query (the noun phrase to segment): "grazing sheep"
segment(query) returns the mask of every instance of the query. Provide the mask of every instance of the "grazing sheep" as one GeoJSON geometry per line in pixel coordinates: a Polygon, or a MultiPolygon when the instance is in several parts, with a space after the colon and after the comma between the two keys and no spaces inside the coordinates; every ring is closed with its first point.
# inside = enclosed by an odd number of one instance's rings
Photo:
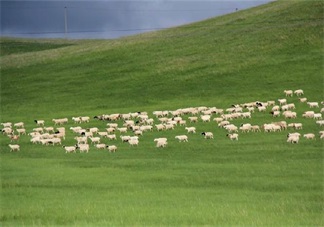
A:
{"type": "Polygon", "coordinates": [[[239,129],[243,132],[249,132],[251,129],[252,125],[249,123],[245,123],[247,124],[241,124],[240,128],[239,129]]]}
{"type": "Polygon", "coordinates": [[[90,121],[90,117],[88,116],[81,116],[80,118],[81,122],[89,122],[90,121]]]}
{"type": "Polygon", "coordinates": [[[117,140],[116,135],[114,134],[110,134],[106,136],[108,137],[107,138],[110,140],[117,140]]]}
{"type": "Polygon", "coordinates": [[[234,134],[227,134],[226,136],[231,140],[238,140],[239,135],[236,133],[232,133],[234,134]]]}
{"type": "Polygon", "coordinates": [[[7,145],[10,147],[10,152],[15,151],[20,151],[20,145],[16,144],[12,145],[12,144],[7,145]]]}
{"type": "Polygon", "coordinates": [[[185,135],[179,135],[174,137],[176,138],[174,139],[178,139],[180,143],[181,142],[188,142],[188,137],[185,135]]]}
{"type": "Polygon", "coordinates": [[[314,118],[314,116],[315,112],[313,111],[305,111],[302,115],[302,117],[307,118],[314,118]]]}
{"type": "Polygon", "coordinates": [[[116,123],[107,123],[107,125],[109,128],[113,128],[117,129],[118,128],[118,124],[116,123]]]}
{"type": "Polygon", "coordinates": [[[164,130],[165,129],[165,125],[163,124],[159,124],[155,125],[155,126],[158,132],[159,131],[164,130]]]}
{"type": "Polygon", "coordinates": [[[287,104],[287,100],[285,99],[278,99],[279,105],[282,105],[280,106],[287,104]]]}
{"type": "Polygon", "coordinates": [[[123,143],[124,142],[128,142],[130,140],[130,136],[120,136],[120,137],[123,143]]]}
{"type": "Polygon", "coordinates": [[[196,128],[194,127],[185,127],[185,129],[186,129],[188,133],[196,133],[196,128]]]}
{"type": "Polygon", "coordinates": [[[3,134],[4,134],[8,135],[13,133],[13,129],[8,127],[7,127],[5,128],[4,128],[1,130],[3,134]]]}
{"type": "Polygon", "coordinates": [[[98,132],[97,134],[102,137],[108,137],[108,132],[98,132]]]}
{"type": "Polygon", "coordinates": [[[113,145],[107,145],[109,146],[105,146],[107,147],[109,152],[116,152],[117,150],[117,146],[113,145]]]}
{"type": "Polygon", "coordinates": [[[292,97],[293,95],[293,91],[291,90],[284,90],[284,94],[287,96],[288,96],[292,97]]]}
{"type": "Polygon", "coordinates": [[[238,132],[238,127],[232,124],[228,124],[230,125],[225,125],[224,128],[229,132],[238,132]]]}
{"type": "Polygon", "coordinates": [[[317,120],[316,123],[317,124],[321,126],[323,126],[324,124],[324,120],[317,120]]]}
{"type": "Polygon", "coordinates": [[[280,111],[271,111],[270,114],[272,114],[272,117],[279,117],[280,115],[280,111]]]}
{"type": "Polygon", "coordinates": [[[95,144],[95,147],[98,149],[105,149],[106,148],[106,144],[101,143],[99,144],[95,144]]]}
{"type": "Polygon", "coordinates": [[[317,102],[307,102],[308,106],[311,108],[317,108],[315,107],[319,108],[319,103],[317,102]]]}
{"type": "Polygon", "coordinates": [[[138,146],[139,142],[139,140],[137,139],[132,139],[128,140],[128,143],[132,146],[138,146]]]}
{"type": "Polygon", "coordinates": [[[311,133],[306,133],[308,134],[304,134],[303,137],[307,139],[315,139],[315,134],[311,133]]]}
{"type": "Polygon", "coordinates": [[[211,116],[209,115],[202,115],[201,118],[202,121],[205,122],[210,122],[210,120],[211,116]]]}
{"type": "Polygon", "coordinates": [[[2,124],[4,128],[11,128],[12,127],[12,123],[11,122],[7,122],[5,123],[1,123],[1,126],[2,124]]]}
{"type": "Polygon", "coordinates": [[[77,144],[87,144],[88,140],[87,142],[87,137],[74,137],[75,140],[77,140],[77,144]]]}
{"type": "Polygon", "coordinates": [[[243,112],[242,114],[241,112],[241,117],[244,118],[251,118],[251,112],[243,112]]]}
{"type": "Polygon", "coordinates": [[[26,129],[24,128],[19,128],[15,130],[17,131],[19,135],[26,135],[26,129]]]}
{"type": "Polygon", "coordinates": [[[98,137],[89,137],[91,141],[91,145],[93,143],[100,143],[100,139],[102,138],[98,137]]]}
{"type": "Polygon", "coordinates": [[[155,142],[159,143],[157,142],[164,142],[162,141],[167,142],[167,138],[162,137],[160,138],[155,138],[154,141],[155,142]]]}
{"type": "Polygon", "coordinates": [[[293,119],[297,118],[297,113],[295,112],[289,111],[285,111],[281,114],[287,119],[293,119]]]}
{"type": "Polygon", "coordinates": [[[288,134],[288,137],[287,142],[292,143],[296,143],[297,144],[299,142],[300,136],[295,134],[288,134]]]}
{"type": "Polygon", "coordinates": [[[10,138],[10,142],[17,141],[18,141],[20,137],[21,136],[12,134],[7,136],[10,138]]]}
{"type": "Polygon", "coordinates": [[[78,145],[72,146],[64,146],[66,145],[62,146],[65,150],[66,152],[64,153],[76,153],[76,149],[78,148],[78,145]]]}
{"type": "Polygon", "coordinates": [[[299,96],[304,95],[304,93],[302,89],[297,89],[299,90],[295,90],[294,93],[295,95],[299,96]]]}
{"type": "Polygon", "coordinates": [[[75,123],[81,123],[81,118],[79,117],[72,117],[72,119],[74,122],[75,123]]]}
{"type": "Polygon", "coordinates": [[[53,121],[55,125],[62,125],[66,123],[68,123],[68,119],[67,118],[64,118],[60,119],[52,119],[52,121],[53,121]]]}
{"type": "Polygon", "coordinates": [[[14,126],[15,127],[20,128],[24,128],[24,123],[22,122],[17,122],[19,123],[15,123],[14,126]]]}
{"type": "Polygon", "coordinates": [[[167,141],[159,141],[156,143],[156,147],[166,147],[167,145],[167,141]]]}
{"type": "Polygon", "coordinates": [[[88,153],[90,148],[89,144],[79,144],[78,146],[80,153],[86,152],[87,153],[88,153]]]}
{"type": "Polygon", "coordinates": [[[213,139],[214,137],[213,138],[213,133],[211,132],[202,132],[201,134],[203,135],[205,139],[213,139]]]}
{"type": "Polygon", "coordinates": [[[188,117],[188,118],[191,124],[192,123],[198,122],[198,117],[192,116],[193,117],[188,117]]]}
{"type": "Polygon", "coordinates": [[[313,117],[314,119],[318,120],[322,119],[322,114],[320,113],[315,113],[313,117]]]}
{"type": "Polygon", "coordinates": [[[278,105],[274,105],[276,106],[273,106],[271,110],[274,111],[279,111],[280,110],[280,106],[278,105]]]}
{"type": "Polygon", "coordinates": [[[256,131],[260,132],[261,130],[259,125],[252,125],[251,128],[252,133],[253,132],[258,132],[256,131]]]}
{"type": "Polygon", "coordinates": [[[96,127],[91,127],[93,128],[89,128],[88,131],[94,134],[94,133],[98,133],[99,131],[100,130],[96,127]]]}

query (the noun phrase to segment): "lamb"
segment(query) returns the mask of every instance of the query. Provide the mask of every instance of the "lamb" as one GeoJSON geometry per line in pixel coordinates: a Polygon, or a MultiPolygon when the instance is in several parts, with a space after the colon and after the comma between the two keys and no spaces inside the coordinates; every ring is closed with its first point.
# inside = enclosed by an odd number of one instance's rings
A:
{"type": "Polygon", "coordinates": [[[7,145],[10,147],[10,152],[15,151],[20,151],[20,145],[16,144],[12,145],[12,144],[7,145]]]}
{"type": "Polygon", "coordinates": [[[304,134],[303,137],[307,139],[315,139],[315,134],[311,133],[306,133],[308,134],[304,134]]]}
{"type": "Polygon", "coordinates": [[[106,148],[106,144],[100,143],[101,144],[97,144],[94,146],[98,149],[105,149],[106,148]]]}
{"type": "Polygon", "coordinates": [[[80,153],[86,152],[87,153],[88,153],[90,148],[89,144],[79,144],[78,146],[80,153]]]}
{"type": "Polygon", "coordinates": [[[91,143],[100,143],[100,137],[89,137],[91,141],[91,143]]]}
{"type": "Polygon", "coordinates": [[[225,136],[229,137],[230,140],[238,140],[238,136],[240,136],[236,133],[232,133],[234,134],[228,134],[225,136]]]}
{"type": "Polygon", "coordinates": [[[196,133],[196,128],[194,127],[185,127],[185,129],[186,129],[188,133],[196,133]]]}
{"type": "Polygon", "coordinates": [[[76,153],[76,149],[78,148],[78,145],[72,146],[64,146],[66,145],[62,146],[65,150],[66,152],[64,153],[76,153]]]}
{"type": "Polygon", "coordinates": [[[298,96],[304,95],[304,93],[302,89],[297,89],[299,90],[295,90],[294,93],[295,94],[298,96]]]}
{"type": "Polygon", "coordinates": [[[116,152],[117,150],[117,146],[113,145],[107,145],[109,146],[105,146],[107,147],[109,152],[116,152]]]}
{"type": "Polygon", "coordinates": [[[317,102],[307,102],[308,106],[311,108],[315,108],[315,107],[319,108],[319,103],[317,102]]]}
{"type": "Polygon", "coordinates": [[[202,132],[201,134],[203,135],[205,139],[213,139],[214,137],[213,138],[213,133],[211,132],[202,132]]]}
{"type": "Polygon", "coordinates": [[[181,142],[188,142],[188,137],[185,135],[179,135],[174,137],[176,138],[174,139],[178,139],[180,143],[181,142]]]}
{"type": "Polygon", "coordinates": [[[292,97],[293,95],[293,91],[291,90],[284,90],[285,95],[288,96],[292,97]]]}

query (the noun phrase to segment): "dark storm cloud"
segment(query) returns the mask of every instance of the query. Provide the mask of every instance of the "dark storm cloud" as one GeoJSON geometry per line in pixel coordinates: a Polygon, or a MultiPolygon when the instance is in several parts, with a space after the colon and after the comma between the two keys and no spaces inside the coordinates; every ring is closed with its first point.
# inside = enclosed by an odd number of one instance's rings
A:
{"type": "Polygon", "coordinates": [[[156,30],[189,23],[224,14],[266,3],[270,0],[247,1],[249,0],[231,1],[171,1],[156,0],[154,1],[133,1],[131,0],[125,1],[21,1],[10,0],[12,1],[1,1],[1,35],[29,37],[65,37],[65,21],[67,24],[68,38],[113,38],[147,31],[156,30]]]}

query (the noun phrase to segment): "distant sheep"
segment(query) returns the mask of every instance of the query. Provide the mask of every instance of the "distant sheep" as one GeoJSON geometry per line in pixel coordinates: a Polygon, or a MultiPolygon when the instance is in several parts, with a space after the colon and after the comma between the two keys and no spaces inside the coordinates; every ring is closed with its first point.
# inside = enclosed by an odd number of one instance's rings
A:
{"type": "Polygon", "coordinates": [[[24,123],[22,122],[17,122],[19,123],[15,123],[14,126],[15,127],[20,128],[24,128],[24,123]]]}
{"type": "Polygon", "coordinates": [[[180,143],[181,142],[188,142],[188,137],[185,135],[179,135],[174,137],[176,138],[174,139],[178,139],[180,143]]]}
{"type": "Polygon", "coordinates": [[[79,147],[77,145],[73,146],[65,146],[64,144],[63,148],[64,148],[66,152],[64,153],[76,153],[76,149],[79,147]]]}
{"type": "Polygon", "coordinates": [[[307,139],[315,139],[315,134],[311,133],[306,133],[308,134],[304,134],[303,137],[307,139]]]}
{"type": "Polygon", "coordinates": [[[284,94],[287,96],[288,96],[292,97],[293,95],[293,91],[291,90],[284,90],[284,94]]]}
{"type": "Polygon", "coordinates": [[[319,108],[319,103],[317,102],[307,102],[308,106],[311,108],[317,108],[315,107],[319,108]]]}
{"type": "Polygon", "coordinates": [[[188,133],[196,133],[196,128],[194,127],[185,127],[185,129],[186,129],[188,133]]]}
{"type": "Polygon", "coordinates": [[[68,123],[68,119],[67,118],[63,118],[61,119],[52,119],[52,121],[53,121],[55,125],[62,125],[68,123]]]}
{"type": "Polygon", "coordinates": [[[307,102],[307,98],[303,97],[305,98],[299,98],[299,101],[302,103],[307,102]]]}
{"type": "Polygon", "coordinates": [[[10,128],[12,127],[12,123],[10,122],[4,122],[6,123],[1,123],[2,126],[6,128],[8,128],[6,127],[10,128]]]}
{"type": "Polygon", "coordinates": [[[137,139],[132,139],[128,140],[128,143],[132,146],[138,146],[139,142],[139,140],[137,139]]]}
{"type": "Polygon", "coordinates": [[[304,93],[302,89],[297,89],[299,90],[295,90],[294,93],[295,95],[299,96],[304,95],[304,93]]]}
{"type": "Polygon", "coordinates": [[[232,133],[234,134],[227,134],[226,136],[231,140],[238,140],[239,135],[236,133],[232,133]]]}
{"type": "Polygon", "coordinates": [[[283,105],[287,104],[287,100],[285,99],[278,99],[278,101],[280,105],[283,105]]]}
{"type": "Polygon", "coordinates": [[[156,143],[156,147],[166,147],[168,143],[166,142],[168,141],[159,141],[156,143]]]}
{"type": "Polygon", "coordinates": [[[100,143],[99,144],[95,144],[95,147],[98,149],[105,149],[106,148],[106,144],[100,143]]]}
{"type": "Polygon", "coordinates": [[[203,135],[205,139],[213,139],[214,137],[212,132],[202,132],[201,134],[203,135]]]}
{"type": "Polygon", "coordinates": [[[44,126],[45,122],[44,120],[34,120],[35,123],[39,126],[44,126]]]}
{"type": "Polygon", "coordinates": [[[205,122],[210,122],[210,120],[211,116],[209,115],[202,115],[201,118],[202,121],[205,122]]]}
{"type": "Polygon", "coordinates": [[[117,150],[117,146],[113,145],[109,145],[107,146],[106,146],[109,152],[116,152],[117,150]]]}
{"type": "Polygon", "coordinates": [[[10,152],[15,151],[20,151],[20,146],[17,144],[12,145],[12,144],[7,145],[10,147],[10,152]]]}
{"type": "Polygon", "coordinates": [[[79,144],[78,146],[80,153],[86,152],[87,153],[88,153],[90,148],[89,144],[79,144]]]}

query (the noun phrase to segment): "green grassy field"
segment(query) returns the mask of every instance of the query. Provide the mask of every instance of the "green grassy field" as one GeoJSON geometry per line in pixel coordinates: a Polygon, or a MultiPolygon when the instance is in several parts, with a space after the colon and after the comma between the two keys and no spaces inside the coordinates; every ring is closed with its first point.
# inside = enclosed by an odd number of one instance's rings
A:
{"type": "MultiPolygon", "coordinates": [[[[159,132],[155,130],[144,133],[137,148],[120,141],[101,140],[107,144],[115,144],[119,147],[116,153],[95,149],[92,144],[89,153],[66,154],[62,146],[46,146],[32,144],[28,135],[23,135],[18,142],[22,149],[18,152],[9,152],[10,139],[5,135],[0,135],[1,179],[1,226],[323,226],[324,195],[323,190],[323,140],[319,140],[319,131],[324,130],[312,119],[302,118],[302,113],[310,108],[293,96],[286,99],[296,105],[297,119],[271,118],[269,107],[265,113],[255,111],[250,119],[236,119],[231,122],[238,126],[242,123],[262,124],[282,120],[304,123],[300,133],[316,133],[316,140],[301,138],[298,144],[286,143],[286,135],[294,129],[270,133],[261,132],[239,133],[239,141],[229,141],[226,130],[218,127],[216,123],[187,123],[187,126],[196,126],[197,133],[188,135],[189,143],[180,143],[173,137],[186,133],[184,126],[177,126],[174,130],[159,132]],[[156,149],[153,139],[162,136],[168,138],[168,147],[156,149]],[[213,131],[214,140],[206,140],[200,133],[204,131],[213,131]]],[[[96,115],[145,111],[158,123],[152,112],[156,110],[175,110],[179,108],[206,106],[226,109],[232,105],[249,102],[275,100],[285,97],[283,89],[302,89],[309,101],[323,101],[323,21],[324,3],[320,1],[278,1],[251,9],[180,27],[113,40],[38,40],[1,38],[1,82],[1,122],[24,122],[28,133],[36,127],[34,119],[44,119],[47,126],[54,126],[52,119],[67,117],[65,145],[75,145],[74,134],[69,128],[77,125],[72,122],[71,117],[80,116],[91,116],[90,123],[81,123],[82,128],[97,127],[104,132],[106,123],[92,118],[96,115]]],[[[187,121],[189,115],[183,115],[187,121]]]]}

